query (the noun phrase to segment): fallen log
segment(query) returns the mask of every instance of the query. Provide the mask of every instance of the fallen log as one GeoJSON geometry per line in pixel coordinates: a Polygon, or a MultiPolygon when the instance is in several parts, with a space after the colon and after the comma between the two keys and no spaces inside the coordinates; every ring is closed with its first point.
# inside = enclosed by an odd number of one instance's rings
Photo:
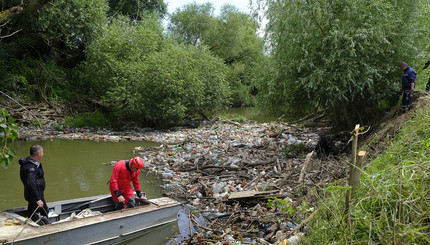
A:
{"type": "Polygon", "coordinates": [[[199,170],[212,168],[221,169],[226,170],[224,169],[231,170],[239,170],[243,169],[246,170],[246,168],[244,167],[227,166],[211,165],[203,165],[205,166],[194,167],[188,168],[178,169],[178,172],[186,172],[199,170]]]}
{"type": "Polygon", "coordinates": [[[273,190],[271,191],[249,191],[235,192],[231,192],[230,196],[228,198],[229,201],[233,200],[237,200],[247,198],[251,198],[251,197],[255,198],[262,197],[266,197],[267,194],[272,194],[280,192],[277,190],[273,190]]]}

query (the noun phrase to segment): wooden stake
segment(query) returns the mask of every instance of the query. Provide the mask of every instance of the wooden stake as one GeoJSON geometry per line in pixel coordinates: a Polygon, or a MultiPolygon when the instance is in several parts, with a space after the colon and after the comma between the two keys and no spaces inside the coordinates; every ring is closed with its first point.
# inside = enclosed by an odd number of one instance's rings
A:
{"type": "MultiPolygon", "coordinates": [[[[357,151],[358,138],[359,132],[359,125],[358,123],[355,127],[354,131],[352,147],[352,151],[351,158],[352,162],[350,166],[350,176],[348,184],[350,185],[352,177],[356,164],[357,157],[356,159],[357,151]]],[[[351,195],[352,193],[350,189],[346,194],[345,199],[345,208],[344,215],[349,214],[350,202],[352,196],[351,195]]]]}
{"type": "Polygon", "coordinates": [[[299,178],[299,182],[302,182],[304,179],[305,172],[308,165],[314,152],[313,150],[312,152],[308,153],[306,157],[305,162],[302,168],[299,178]]]}

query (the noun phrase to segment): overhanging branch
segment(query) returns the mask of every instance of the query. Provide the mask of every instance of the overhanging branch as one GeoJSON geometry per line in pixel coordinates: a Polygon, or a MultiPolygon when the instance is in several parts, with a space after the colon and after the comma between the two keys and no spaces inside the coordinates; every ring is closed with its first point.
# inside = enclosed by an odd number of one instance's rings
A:
{"type": "Polygon", "coordinates": [[[0,12],[0,25],[6,23],[11,20],[17,18],[17,17],[22,15],[28,13],[41,9],[43,6],[49,2],[49,0],[27,0],[21,4],[10,8],[2,12],[0,12]]]}

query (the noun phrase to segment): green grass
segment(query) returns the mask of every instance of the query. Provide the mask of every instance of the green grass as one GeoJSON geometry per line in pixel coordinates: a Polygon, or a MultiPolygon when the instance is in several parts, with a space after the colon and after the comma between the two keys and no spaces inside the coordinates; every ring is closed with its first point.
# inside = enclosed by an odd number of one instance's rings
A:
{"type": "Polygon", "coordinates": [[[390,147],[373,161],[366,163],[366,167],[362,172],[360,187],[352,201],[350,210],[351,221],[347,222],[343,215],[346,187],[333,185],[328,188],[321,194],[320,211],[309,224],[309,232],[304,244],[430,244],[430,126],[430,111],[428,107],[418,111],[413,119],[407,122],[390,147]]]}
{"type": "Polygon", "coordinates": [[[244,116],[237,114],[221,114],[218,116],[222,119],[227,120],[237,121],[236,122],[242,123],[247,121],[247,118],[244,116]]]}

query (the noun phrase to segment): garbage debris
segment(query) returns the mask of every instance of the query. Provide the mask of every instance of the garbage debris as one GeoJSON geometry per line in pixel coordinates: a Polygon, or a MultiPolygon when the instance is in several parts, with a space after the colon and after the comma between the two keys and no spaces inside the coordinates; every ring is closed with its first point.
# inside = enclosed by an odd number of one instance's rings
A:
{"type": "Polygon", "coordinates": [[[99,141],[147,141],[154,142],[154,147],[135,147],[133,153],[141,156],[145,163],[145,172],[161,177],[164,183],[161,187],[166,191],[163,195],[186,201],[196,210],[189,213],[188,236],[182,236],[182,241],[174,240],[173,244],[270,244],[293,243],[292,237],[298,236],[298,232],[306,232],[304,223],[315,209],[313,190],[336,179],[344,177],[349,168],[348,164],[328,158],[319,158],[313,153],[320,139],[320,134],[328,128],[303,128],[280,122],[265,123],[261,124],[250,122],[239,124],[219,120],[212,123],[208,123],[197,128],[175,128],[168,130],[134,129],[117,132],[111,129],[87,129],[59,128],[52,124],[42,129],[30,126],[20,129],[20,139],[29,140],[64,139],[81,139],[99,141]],[[204,222],[197,221],[202,217],[204,222]]]}
{"type": "Polygon", "coordinates": [[[296,222],[305,221],[314,208],[312,189],[321,183],[330,182],[338,177],[344,176],[348,166],[338,161],[331,161],[327,158],[320,159],[313,153],[320,138],[318,132],[326,129],[320,128],[299,128],[283,123],[276,122],[261,124],[253,123],[235,124],[218,122],[193,129],[187,128],[167,131],[149,131],[144,134],[145,140],[159,142],[159,147],[148,148],[136,147],[133,151],[145,158],[145,167],[148,172],[161,177],[166,183],[162,186],[170,196],[187,201],[196,210],[188,213],[188,233],[180,235],[181,239],[176,238],[169,244],[269,244],[282,243],[295,244],[305,236],[304,225],[296,222]],[[301,197],[297,199],[297,192],[301,192],[301,197]],[[200,217],[205,221],[202,223],[200,217]]]}

